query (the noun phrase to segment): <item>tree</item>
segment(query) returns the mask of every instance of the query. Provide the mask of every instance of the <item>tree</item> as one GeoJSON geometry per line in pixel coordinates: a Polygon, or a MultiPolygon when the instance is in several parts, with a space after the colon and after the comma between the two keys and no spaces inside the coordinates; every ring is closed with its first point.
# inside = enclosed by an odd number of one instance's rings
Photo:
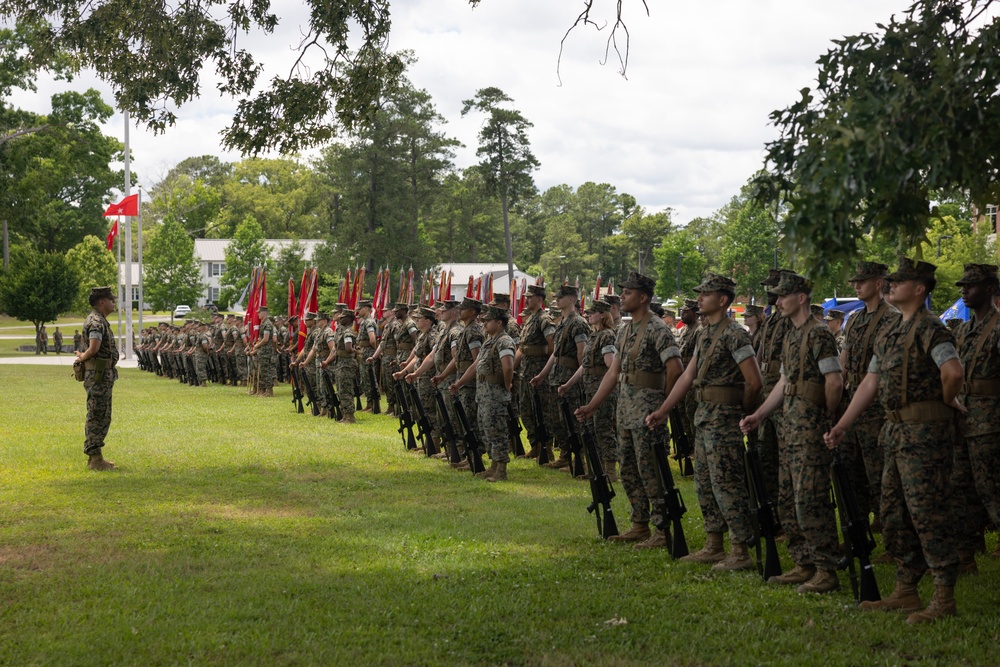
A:
{"type": "Polygon", "coordinates": [[[508,207],[517,203],[522,197],[532,195],[536,189],[530,173],[539,167],[539,163],[530,150],[527,131],[533,125],[516,110],[503,108],[499,105],[514,101],[498,88],[491,87],[478,90],[474,98],[463,101],[462,116],[467,115],[473,109],[488,116],[479,133],[480,144],[476,155],[483,159],[479,166],[489,192],[499,196],[501,201],[509,278],[513,283],[513,254],[508,207]]]}
{"type": "Polygon", "coordinates": [[[89,301],[89,294],[91,286],[116,285],[118,280],[118,263],[113,253],[107,250],[105,241],[95,236],[89,235],[66,253],[66,260],[77,275],[80,281],[79,290],[71,309],[78,314],[88,314],[91,308],[89,301]]]}
{"type": "Polygon", "coordinates": [[[17,246],[12,249],[10,267],[0,278],[0,305],[3,311],[21,321],[30,321],[35,325],[36,339],[43,323],[52,321],[72,307],[80,289],[80,278],[62,254],[46,253],[24,246],[17,246]]]}
{"type": "Polygon", "coordinates": [[[654,279],[658,277],[654,261],[646,262],[653,258],[652,252],[656,246],[660,245],[664,237],[671,231],[670,210],[648,215],[643,209],[638,208],[623,222],[621,234],[611,238],[617,241],[616,248],[620,251],[618,256],[625,259],[622,274],[634,268],[654,279]],[[632,264],[632,258],[636,259],[636,264],[632,264]]]}
{"type": "Polygon", "coordinates": [[[936,273],[937,285],[931,296],[933,311],[941,313],[961,297],[961,289],[954,284],[962,276],[965,263],[996,263],[996,242],[986,225],[981,225],[978,232],[973,231],[971,220],[958,220],[950,216],[934,220],[928,232],[926,241],[922,243],[921,255],[938,267],[936,273]],[[937,256],[939,242],[942,256],[937,256]]]}
{"type": "Polygon", "coordinates": [[[194,255],[194,241],[176,220],[168,219],[151,235],[144,261],[144,296],[154,312],[168,310],[172,313],[177,304],[194,304],[206,288],[201,279],[201,269],[194,255]]]}
{"type": "Polygon", "coordinates": [[[760,285],[774,265],[775,252],[778,252],[779,266],[785,269],[778,244],[778,231],[772,211],[767,210],[750,196],[745,185],[741,196],[734,199],[728,211],[728,220],[724,230],[720,263],[721,270],[736,282],[741,293],[760,301],[766,300],[765,288],[760,285]]]}
{"type": "Polygon", "coordinates": [[[667,235],[663,240],[660,246],[653,251],[656,270],[659,277],[656,286],[656,294],[664,299],[673,297],[690,298],[694,296],[693,288],[700,283],[706,270],[707,261],[698,248],[695,235],[689,229],[679,229],[667,235]],[[679,284],[678,283],[678,269],[680,269],[679,284]]]}
{"type": "Polygon", "coordinates": [[[301,277],[305,268],[305,247],[296,240],[279,250],[272,270],[267,275],[267,286],[269,305],[272,312],[276,314],[282,314],[287,313],[288,300],[287,287],[288,279],[291,278],[295,283],[296,294],[300,290],[301,277]]]}
{"type": "Polygon", "coordinates": [[[143,213],[147,220],[163,222],[169,219],[178,222],[193,238],[204,238],[219,235],[213,231],[220,223],[220,212],[224,203],[222,187],[232,174],[232,165],[221,161],[216,156],[204,155],[183,160],[172,168],[162,180],[150,189],[150,200],[145,206],[143,213]]]}
{"type": "Polygon", "coordinates": [[[544,274],[552,279],[546,282],[553,285],[561,284],[567,277],[572,284],[578,275],[585,285],[592,283],[596,278],[597,255],[586,253],[586,244],[578,230],[575,222],[571,216],[567,214],[550,219],[547,224],[545,246],[548,250],[542,254],[540,262],[544,274]]]}
{"type": "Polygon", "coordinates": [[[770,115],[781,136],[767,146],[767,160],[774,172],[757,177],[758,199],[770,203],[783,195],[791,206],[783,226],[789,242],[807,256],[811,273],[829,271],[832,262],[855,257],[858,237],[871,233],[898,233],[900,251],[918,250],[932,217],[931,196],[937,190],[968,189],[974,202],[987,203],[999,200],[995,163],[1000,131],[1000,19],[990,10],[994,0],[918,0],[903,14],[878,27],[880,31],[842,38],[820,59],[816,90],[802,89],[799,101],[770,115]]]}
{"type": "Polygon", "coordinates": [[[255,267],[270,267],[270,252],[264,238],[262,229],[253,216],[249,215],[237,226],[232,240],[225,249],[225,271],[221,278],[221,289],[218,304],[220,308],[227,308],[234,304],[250,281],[252,272],[255,267]]]}

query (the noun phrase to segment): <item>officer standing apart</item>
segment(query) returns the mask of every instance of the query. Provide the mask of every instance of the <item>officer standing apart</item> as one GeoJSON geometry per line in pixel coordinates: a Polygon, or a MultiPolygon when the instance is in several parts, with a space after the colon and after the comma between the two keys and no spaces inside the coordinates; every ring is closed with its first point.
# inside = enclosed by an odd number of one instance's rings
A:
{"type": "Polygon", "coordinates": [[[103,459],[102,451],[112,418],[112,393],[117,374],[118,349],[107,315],[115,311],[115,299],[110,286],[92,288],[89,297],[89,302],[93,309],[84,321],[82,337],[89,342],[86,350],[76,353],[77,363],[82,363],[85,369],[83,385],[87,393],[87,414],[86,418],[84,452],[88,457],[88,469],[99,471],[114,469],[114,464],[103,459]]]}
{"type": "Polygon", "coordinates": [[[790,572],[769,578],[770,583],[798,585],[798,593],[824,593],[838,590],[839,584],[836,572],[840,558],[836,521],[830,497],[830,474],[831,454],[822,439],[840,403],[843,384],[838,348],[832,332],[810,315],[809,302],[813,284],[798,273],[785,272],[771,292],[778,296],[777,304],[783,315],[793,323],[784,344],[780,379],[760,407],[740,422],[744,434],[756,430],[763,419],[782,404],[784,437],[779,445],[779,517],[788,541],[788,549],[796,565],[790,572]]]}
{"type": "Polygon", "coordinates": [[[751,412],[758,404],[762,381],[749,334],[726,315],[735,296],[736,283],[727,277],[709,272],[697,288],[699,310],[708,320],[699,333],[694,356],[664,404],[645,420],[650,427],[662,424],[688,391],[694,386],[698,406],[695,416],[696,431],[694,465],[695,487],[707,534],[705,547],[680,559],[687,562],[712,563],[715,570],[741,570],[753,568],[747,545],[755,536],[750,522],[748,493],[745,481],[744,440],[739,424],[741,417],[751,412]],[[723,534],[728,526],[731,539],[731,551],[727,558],[723,546],[723,534]]]}
{"type": "Polygon", "coordinates": [[[901,312],[901,320],[878,341],[866,375],[841,419],[825,437],[828,446],[835,447],[869,404],[879,397],[885,409],[888,422],[883,430],[882,521],[887,550],[897,559],[896,588],[890,596],[878,602],[862,602],[861,609],[914,611],[906,618],[909,624],[932,622],[941,616],[957,614],[954,593],[958,562],[956,551],[951,481],[955,410],[967,411],[956,399],[962,387],[963,373],[951,331],[923,305],[936,284],[934,265],[902,258],[897,272],[887,277],[891,282],[890,300],[901,312]],[[931,602],[921,612],[917,583],[929,569],[936,587],[931,602]]]}

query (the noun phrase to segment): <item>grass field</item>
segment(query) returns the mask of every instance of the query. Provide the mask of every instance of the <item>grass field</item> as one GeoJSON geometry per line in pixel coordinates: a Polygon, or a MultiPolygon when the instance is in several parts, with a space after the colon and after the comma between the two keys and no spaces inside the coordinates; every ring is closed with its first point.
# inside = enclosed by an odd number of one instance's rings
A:
{"type": "MultiPolygon", "coordinates": [[[[996,665],[1000,563],[981,558],[981,575],[961,579],[957,591],[961,615],[929,627],[909,628],[900,615],[862,613],[854,607],[845,573],[840,593],[814,598],[763,585],[755,573],[712,574],[708,568],[672,562],[665,552],[635,552],[597,539],[586,485],[526,461],[513,462],[508,483],[488,484],[403,450],[392,419],[361,414],[356,428],[293,413],[287,386],[273,400],[255,399],[231,387],[192,388],[127,369],[115,389],[115,417],[105,454],[120,466],[114,473],[88,473],[82,451],[84,392],[61,368],[0,366],[5,397],[0,406],[0,601],[0,665],[119,665],[433,665],[446,664],[573,665],[996,665]]],[[[703,533],[691,482],[680,482],[690,511],[684,521],[691,550],[701,546],[703,533]]],[[[619,487],[614,509],[622,530],[628,525],[627,503],[619,487]]],[[[883,595],[892,588],[893,568],[877,566],[883,595]]]]}

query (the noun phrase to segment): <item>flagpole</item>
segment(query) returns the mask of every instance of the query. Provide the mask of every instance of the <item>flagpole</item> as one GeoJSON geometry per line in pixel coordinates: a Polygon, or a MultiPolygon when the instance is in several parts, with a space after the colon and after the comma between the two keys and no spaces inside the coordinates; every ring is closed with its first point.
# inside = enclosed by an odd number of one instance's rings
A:
{"type": "Polygon", "coordinates": [[[118,300],[117,304],[118,318],[118,333],[119,349],[123,349],[122,312],[123,305],[122,296],[122,265],[121,260],[122,250],[122,246],[120,223],[120,215],[116,219],[116,224],[118,231],[115,238],[117,249],[117,265],[118,271],[117,290],[118,300]]]}
{"type": "MultiPolygon", "coordinates": [[[[132,359],[133,312],[132,297],[132,277],[131,273],[132,255],[131,232],[131,216],[127,216],[127,222],[124,241],[125,245],[125,300],[127,310],[125,339],[124,346],[124,358],[128,360],[132,359]]],[[[131,193],[130,155],[129,138],[129,115],[127,109],[124,113],[124,193],[127,198],[131,193]]]]}
{"type": "Polygon", "coordinates": [[[143,291],[143,252],[142,229],[142,214],[141,185],[137,185],[138,194],[139,194],[137,207],[138,217],[138,286],[138,319],[140,332],[143,331],[143,307],[144,302],[143,291]]]}

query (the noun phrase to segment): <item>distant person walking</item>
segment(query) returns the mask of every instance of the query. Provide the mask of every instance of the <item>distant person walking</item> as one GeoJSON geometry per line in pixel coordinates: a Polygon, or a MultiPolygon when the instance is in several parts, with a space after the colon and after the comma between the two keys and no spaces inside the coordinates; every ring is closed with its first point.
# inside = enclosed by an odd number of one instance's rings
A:
{"type": "Polygon", "coordinates": [[[75,330],[73,338],[73,349],[74,353],[78,352],[82,352],[84,349],[82,341],[83,339],[81,334],[79,330],[75,330]]]}
{"type": "Polygon", "coordinates": [[[37,345],[38,343],[38,351],[43,354],[47,354],[48,350],[48,336],[46,328],[43,323],[39,331],[37,345]]]}
{"type": "Polygon", "coordinates": [[[62,351],[63,341],[63,335],[58,326],[53,334],[53,341],[56,355],[60,355],[62,351]]]}

